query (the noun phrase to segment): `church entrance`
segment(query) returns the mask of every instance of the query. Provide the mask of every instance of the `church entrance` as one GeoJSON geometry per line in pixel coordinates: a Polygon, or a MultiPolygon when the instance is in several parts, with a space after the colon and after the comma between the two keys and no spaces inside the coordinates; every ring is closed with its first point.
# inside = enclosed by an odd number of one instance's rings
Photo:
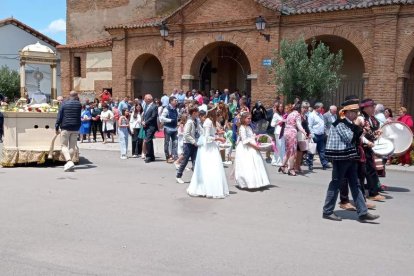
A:
{"type": "Polygon", "coordinates": [[[133,87],[133,94],[135,98],[142,96],[148,93],[152,94],[154,98],[161,98],[163,94],[163,69],[161,64],[157,57],[153,55],[149,54],[145,54],[138,57],[134,63],[131,74],[134,78],[133,87]]]}
{"type": "Polygon", "coordinates": [[[192,88],[204,91],[208,96],[210,90],[218,90],[222,91],[227,88],[232,92],[239,90],[242,94],[251,95],[251,83],[248,79],[248,75],[251,74],[251,70],[249,61],[245,53],[237,46],[228,42],[217,42],[206,46],[199,51],[192,63],[191,69],[191,73],[195,78],[192,84],[192,88]]]}

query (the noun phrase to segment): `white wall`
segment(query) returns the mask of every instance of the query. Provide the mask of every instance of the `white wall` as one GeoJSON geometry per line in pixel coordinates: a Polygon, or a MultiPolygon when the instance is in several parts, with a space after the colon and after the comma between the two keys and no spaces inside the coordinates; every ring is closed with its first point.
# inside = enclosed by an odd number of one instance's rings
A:
{"type": "MultiPolygon", "coordinates": [[[[33,44],[39,41],[42,45],[46,45],[56,52],[56,48],[27,32],[9,23],[8,25],[0,26],[0,67],[6,65],[11,69],[19,71],[19,50],[28,45],[33,44]]],[[[51,91],[51,70],[49,65],[33,64],[26,64],[26,86],[29,92],[37,90],[37,83],[31,74],[38,68],[43,74],[43,79],[40,83],[40,88],[43,93],[50,95],[51,91]]],[[[60,67],[60,57],[58,56],[59,60],[57,66],[57,94],[61,96],[61,83],[60,76],[61,72],[60,67]]]]}
{"type": "Polygon", "coordinates": [[[106,51],[104,52],[87,52],[86,57],[86,78],[76,77],[73,80],[73,86],[76,91],[95,91],[95,80],[112,80],[112,51],[106,51]],[[96,71],[90,71],[87,69],[99,69],[96,71]]]}

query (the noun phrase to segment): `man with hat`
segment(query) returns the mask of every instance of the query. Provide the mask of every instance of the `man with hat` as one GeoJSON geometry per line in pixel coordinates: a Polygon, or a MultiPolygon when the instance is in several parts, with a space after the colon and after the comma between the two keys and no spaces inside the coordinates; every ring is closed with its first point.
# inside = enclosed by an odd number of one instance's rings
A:
{"type": "Polygon", "coordinates": [[[365,132],[362,138],[363,148],[365,156],[365,168],[360,171],[359,180],[360,178],[360,184],[364,186],[365,178],[367,179],[368,192],[369,192],[368,198],[375,201],[381,201],[385,200],[385,197],[379,194],[380,188],[380,183],[378,175],[376,168],[374,157],[374,153],[372,149],[374,142],[377,138],[380,133],[380,124],[378,120],[374,117],[375,111],[375,102],[371,99],[368,98],[361,101],[360,105],[360,109],[361,115],[356,119],[356,124],[364,128],[365,132]]]}
{"type": "Polygon", "coordinates": [[[359,155],[356,147],[356,143],[360,138],[363,132],[361,128],[357,127],[353,122],[357,117],[359,108],[359,100],[355,99],[346,98],[343,104],[340,113],[343,117],[332,124],[328,137],[326,149],[326,157],[331,160],[333,164],[332,179],[329,185],[323,209],[323,218],[336,221],[341,221],[342,219],[334,213],[335,206],[338,196],[341,183],[347,179],[350,187],[354,202],[356,203],[357,213],[360,221],[374,220],[380,217],[369,213],[359,186],[358,175],[358,163],[359,155]]]}

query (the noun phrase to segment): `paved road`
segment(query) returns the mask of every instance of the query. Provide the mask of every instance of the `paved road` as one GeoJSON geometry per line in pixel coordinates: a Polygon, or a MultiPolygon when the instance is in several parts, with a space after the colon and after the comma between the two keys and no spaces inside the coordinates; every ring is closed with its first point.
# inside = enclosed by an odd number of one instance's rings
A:
{"type": "MultiPolygon", "coordinates": [[[[161,161],[146,165],[141,159],[120,160],[118,152],[83,150],[82,163],[74,173],[63,173],[62,167],[24,168],[0,168],[0,275],[210,275],[332,275],[337,274],[362,275],[412,275],[414,268],[414,190],[413,173],[389,172],[386,182],[390,187],[388,202],[378,204],[377,212],[381,217],[377,224],[365,224],[357,222],[355,212],[338,211],[346,220],[339,223],[321,219],[321,208],[330,172],[319,170],[309,175],[293,177],[276,173],[273,167],[269,167],[272,186],[268,190],[253,192],[237,190],[229,178],[231,194],[227,199],[221,200],[188,197],[185,192],[186,185],[175,184],[173,166],[161,161]]],[[[183,178],[189,181],[191,174],[187,173],[183,178]]]]}

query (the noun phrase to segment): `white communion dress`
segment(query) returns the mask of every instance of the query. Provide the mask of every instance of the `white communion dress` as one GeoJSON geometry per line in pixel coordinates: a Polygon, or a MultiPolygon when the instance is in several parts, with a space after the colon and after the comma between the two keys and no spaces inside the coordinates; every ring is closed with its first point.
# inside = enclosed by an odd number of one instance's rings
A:
{"type": "Polygon", "coordinates": [[[241,188],[245,188],[252,189],[258,188],[270,185],[270,183],[263,159],[259,151],[255,149],[248,144],[252,143],[256,143],[255,139],[255,135],[250,127],[241,125],[240,130],[239,140],[236,148],[235,163],[235,173],[236,185],[241,188]]]}
{"type": "Polygon", "coordinates": [[[203,125],[203,133],[199,140],[199,146],[196,159],[194,171],[189,187],[187,189],[187,193],[191,196],[203,196],[211,198],[224,198],[229,195],[229,191],[226,177],[219,149],[215,141],[215,137],[216,131],[211,120],[207,118],[203,125]]]}

